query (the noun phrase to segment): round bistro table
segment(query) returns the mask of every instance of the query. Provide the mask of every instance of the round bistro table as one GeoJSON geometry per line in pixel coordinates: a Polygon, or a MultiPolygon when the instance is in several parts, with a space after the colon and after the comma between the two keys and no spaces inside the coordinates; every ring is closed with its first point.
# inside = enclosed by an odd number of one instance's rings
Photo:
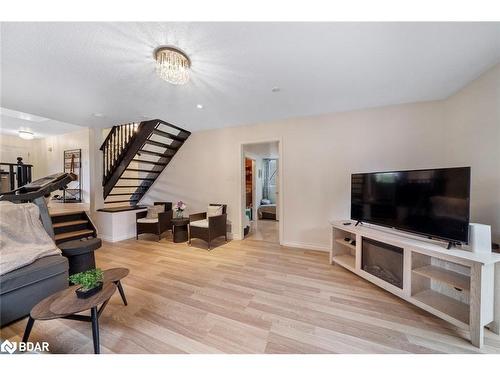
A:
{"type": "Polygon", "coordinates": [[[174,218],[172,219],[171,219],[173,234],[173,242],[175,243],[179,243],[188,241],[188,230],[189,218],[174,218]]]}

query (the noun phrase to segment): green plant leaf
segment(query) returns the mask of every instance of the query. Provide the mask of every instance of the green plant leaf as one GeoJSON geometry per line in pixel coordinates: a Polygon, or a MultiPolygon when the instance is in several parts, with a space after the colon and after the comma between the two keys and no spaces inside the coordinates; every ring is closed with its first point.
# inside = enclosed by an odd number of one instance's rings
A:
{"type": "Polygon", "coordinates": [[[70,276],[69,280],[71,283],[80,285],[84,290],[88,290],[98,286],[99,283],[103,282],[103,272],[100,268],[96,268],[87,271],[78,273],[70,276]]]}

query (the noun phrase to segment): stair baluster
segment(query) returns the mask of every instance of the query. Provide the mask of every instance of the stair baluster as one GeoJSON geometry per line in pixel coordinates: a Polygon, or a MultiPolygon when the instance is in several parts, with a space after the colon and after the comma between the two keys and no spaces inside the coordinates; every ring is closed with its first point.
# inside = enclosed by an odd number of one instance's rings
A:
{"type": "Polygon", "coordinates": [[[170,161],[178,150],[191,134],[190,132],[160,120],[151,120],[138,123],[129,123],[113,127],[100,148],[103,153],[103,195],[105,199],[109,196],[126,196],[127,198],[114,201],[108,201],[104,204],[126,202],[133,206],[137,204],[170,161]],[[137,184],[131,186],[127,183],[116,185],[120,180],[124,181],[131,180],[138,180],[137,184]],[[114,190],[113,194],[109,194],[115,188],[123,188],[128,186],[136,191],[114,190]],[[140,173],[136,176],[123,175],[126,171],[140,173]],[[131,167],[129,163],[137,163],[138,167],[131,167]],[[142,154],[146,155],[145,159],[141,158],[142,154]],[[165,130],[165,127],[176,130],[165,130]],[[153,166],[149,170],[148,165],[153,166]]]}

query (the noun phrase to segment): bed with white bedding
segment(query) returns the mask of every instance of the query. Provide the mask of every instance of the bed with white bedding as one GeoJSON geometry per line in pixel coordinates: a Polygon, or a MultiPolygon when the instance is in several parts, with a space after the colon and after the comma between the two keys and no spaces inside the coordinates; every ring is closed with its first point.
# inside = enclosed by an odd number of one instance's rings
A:
{"type": "Polygon", "coordinates": [[[257,211],[258,219],[260,220],[265,219],[276,220],[276,204],[262,204],[258,207],[257,211]]]}

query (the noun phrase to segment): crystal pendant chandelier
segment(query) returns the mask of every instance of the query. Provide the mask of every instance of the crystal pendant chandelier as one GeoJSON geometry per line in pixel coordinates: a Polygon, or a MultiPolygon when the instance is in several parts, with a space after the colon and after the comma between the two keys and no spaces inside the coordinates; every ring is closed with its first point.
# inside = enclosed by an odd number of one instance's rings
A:
{"type": "Polygon", "coordinates": [[[178,49],[173,47],[160,47],[154,51],[154,56],[156,60],[156,71],[159,76],[166,81],[175,85],[179,85],[187,83],[189,79],[189,71],[191,64],[189,57],[185,53],[178,49]]]}

